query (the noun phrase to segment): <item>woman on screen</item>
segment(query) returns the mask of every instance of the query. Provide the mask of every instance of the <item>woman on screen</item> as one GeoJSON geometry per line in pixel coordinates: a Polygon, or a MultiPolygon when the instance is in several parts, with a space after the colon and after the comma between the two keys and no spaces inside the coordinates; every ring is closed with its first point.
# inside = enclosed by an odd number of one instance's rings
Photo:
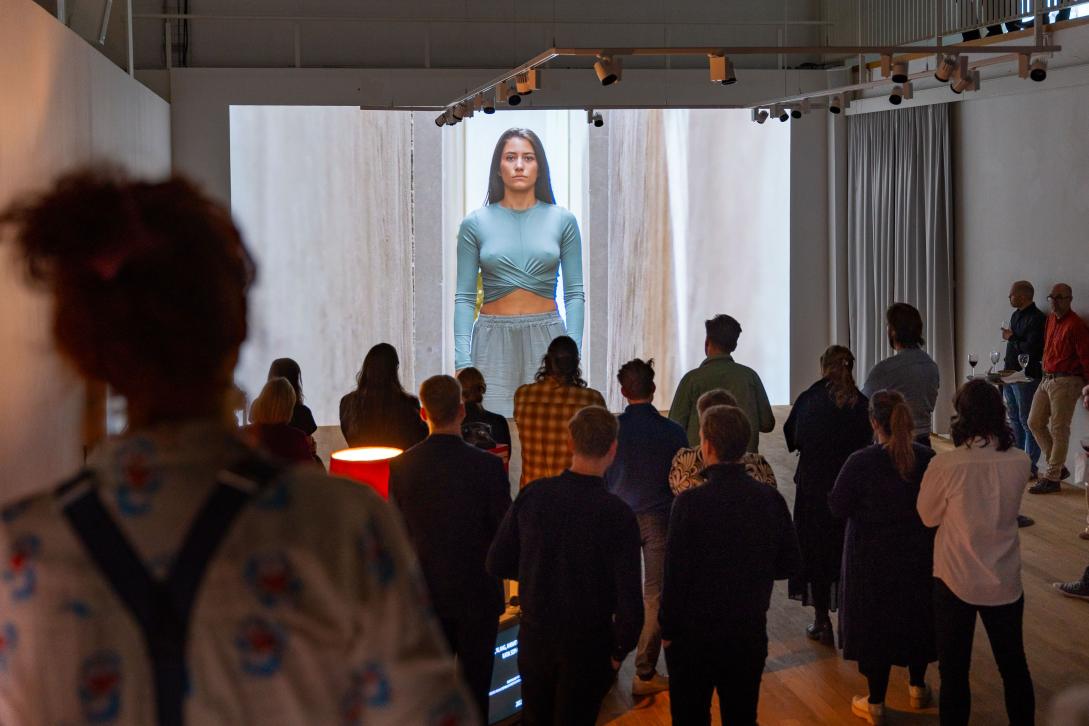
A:
{"type": "Polygon", "coordinates": [[[585,301],[582,274],[581,236],[573,213],[555,204],[546,156],[539,138],[532,130],[515,128],[502,133],[493,152],[486,203],[462,220],[458,236],[454,324],[455,368],[477,367],[489,383],[484,407],[509,418],[513,412],[513,395],[518,386],[531,381],[551,340],[566,333],[581,347],[585,301]],[[555,301],[558,273],[562,271],[566,321],[560,318],[555,301]],[[482,278],[483,304],[474,324],[478,272],[482,278]]]}

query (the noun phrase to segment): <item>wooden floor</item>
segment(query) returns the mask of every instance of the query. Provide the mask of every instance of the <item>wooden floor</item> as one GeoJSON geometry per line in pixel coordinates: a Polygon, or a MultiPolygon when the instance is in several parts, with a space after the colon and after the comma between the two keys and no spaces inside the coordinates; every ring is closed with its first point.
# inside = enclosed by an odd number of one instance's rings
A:
{"type": "MultiPolygon", "coordinates": [[[[1062,597],[1051,588],[1052,581],[1077,579],[1089,562],[1089,544],[1076,536],[1085,526],[1086,505],[1084,491],[1064,485],[1063,493],[1043,496],[1025,495],[1022,512],[1036,519],[1037,525],[1020,531],[1026,604],[1024,623],[1026,649],[1035,687],[1039,724],[1046,724],[1047,709],[1054,696],[1070,685],[1089,682],[1089,602],[1062,597]]],[[[865,723],[850,713],[850,696],[866,692],[866,687],[854,664],[843,661],[834,649],[807,640],[803,628],[811,621],[812,611],[786,598],[785,583],[777,583],[769,615],[769,655],[761,691],[759,719],[762,726],[865,723]]],[[[597,723],[639,726],[670,724],[668,693],[634,700],[630,692],[634,656],[629,656],[620,672],[617,686],[608,695],[597,723]]],[[[972,682],[972,724],[1006,724],[1001,683],[982,625],[977,625],[971,678],[972,682]]],[[[761,450],[775,468],[780,490],[792,506],[795,457],[786,452],[780,431],[787,407],[776,407],[777,431],[761,437],[761,450]]],[[[905,669],[894,668],[886,703],[889,724],[937,724],[937,707],[917,712],[909,708],[905,669]]],[[[936,663],[929,669],[927,679],[937,695],[939,683],[936,663]]],[[[664,656],[658,669],[666,673],[664,656]]],[[[713,723],[721,723],[715,713],[713,723]]]]}

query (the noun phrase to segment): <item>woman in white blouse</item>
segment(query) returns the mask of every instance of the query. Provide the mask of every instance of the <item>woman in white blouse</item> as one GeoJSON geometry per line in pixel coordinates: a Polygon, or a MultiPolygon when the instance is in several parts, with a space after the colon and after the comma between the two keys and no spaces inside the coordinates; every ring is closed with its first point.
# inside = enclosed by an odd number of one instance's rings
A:
{"type": "Polygon", "coordinates": [[[970,381],[960,388],[954,401],[956,414],[951,425],[956,449],[933,458],[922,481],[917,507],[923,523],[937,529],[934,551],[934,611],[941,683],[940,718],[942,725],[968,724],[970,709],[969,669],[977,614],[981,617],[1003,682],[1007,714],[1011,725],[1034,724],[1035,703],[1033,686],[1024,651],[1022,625],[1024,607],[1017,516],[1031,464],[1025,453],[1014,446],[1001,395],[995,387],[983,381],[970,381]]]}

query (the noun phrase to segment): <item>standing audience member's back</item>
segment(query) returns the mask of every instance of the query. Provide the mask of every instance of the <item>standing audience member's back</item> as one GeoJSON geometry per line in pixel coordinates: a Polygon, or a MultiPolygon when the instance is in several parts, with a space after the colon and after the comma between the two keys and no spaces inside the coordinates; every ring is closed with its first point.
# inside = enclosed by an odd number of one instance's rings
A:
{"type": "Polygon", "coordinates": [[[732,356],[742,331],[739,323],[729,315],[718,315],[705,322],[706,333],[705,348],[706,358],[698,367],[685,374],[678,385],[668,416],[686,429],[690,447],[699,446],[699,416],[697,404],[700,396],[709,390],[720,388],[730,391],[750,422],[752,428],[747,448],[748,452],[757,452],[759,448],[759,433],[770,433],[774,428],[774,416],[765,390],[759,375],[752,369],[734,361],[732,356]]]}
{"type": "Polygon", "coordinates": [[[294,390],[286,378],[272,378],[266,383],[258,397],[254,401],[250,411],[251,424],[244,429],[254,445],[281,460],[296,463],[315,461],[313,439],[299,429],[289,424],[295,404],[294,390]]]}
{"type": "Polygon", "coordinates": [[[419,417],[420,405],[418,399],[403,390],[398,374],[399,360],[395,347],[387,343],[379,343],[369,350],[357,375],[357,389],[343,396],[339,405],[341,430],[349,447],[374,446],[386,446],[407,449],[427,437],[427,427],[419,417]]]}
{"type": "Polygon", "coordinates": [[[504,609],[502,583],[485,571],[485,559],[501,520],[511,503],[510,486],[500,457],[467,444],[461,437],[461,425],[466,413],[457,380],[441,374],[427,379],[420,388],[420,397],[430,433],[428,438],[390,461],[390,498],[402,514],[410,539],[420,561],[436,615],[466,677],[480,711],[486,715],[498,620],[504,609]]]}
{"type": "Polygon", "coordinates": [[[290,358],[278,358],[271,363],[268,375],[268,380],[275,378],[285,378],[291,385],[296,398],[289,424],[311,437],[318,427],[310,409],[304,403],[301,368],[297,362],[290,358]]]}
{"type": "Polygon", "coordinates": [[[284,470],[245,445],[225,408],[234,365],[246,331],[246,292],[255,270],[229,214],[186,181],[130,182],[117,172],[82,172],[65,177],[43,195],[26,199],[0,216],[0,225],[15,228],[15,251],[51,299],[55,343],[85,379],[105,381],[127,399],[131,431],[98,447],[84,471],[57,494],[41,494],[8,507],[0,525],[0,550],[5,566],[0,611],[5,644],[0,682],[0,723],[33,726],[67,723],[151,724],[334,723],[365,710],[369,723],[404,724],[447,718],[474,722],[471,706],[424,604],[417,568],[398,519],[367,489],[302,468],[284,470]],[[153,577],[170,581],[170,610],[150,583],[153,577]]]}
{"type": "Polygon", "coordinates": [[[867,398],[877,391],[886,389],[899,391],[905,398],[912,412],[915,426],[914,433],[919,442],[929,446],[929,438],[932,427],[932,416],[939,392],[940,378],[938,366],[922,347],[924,343],[922,318],[918,310],[909,304],[898,302],[890,306],[886,312],[887,334],[890,347],[894,349],[894,355],[879,362],[871,369],[862,388],[862,392],[867,398]]]}

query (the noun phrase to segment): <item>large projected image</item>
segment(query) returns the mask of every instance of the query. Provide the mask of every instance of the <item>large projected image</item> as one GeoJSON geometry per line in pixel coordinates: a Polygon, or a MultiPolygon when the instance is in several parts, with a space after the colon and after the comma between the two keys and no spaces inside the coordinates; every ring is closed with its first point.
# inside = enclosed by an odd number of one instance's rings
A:
{"type": "MultiPolygon", "coordinates": [[[[773,404],[789,403],[789,176],[789,128],[752,124],[746,112],[730,110],[617,110],[604,112],[604,127],[587,125],[585,111],[505,111],[438,130],[427,115],[337,107],[231,107],[231,174],[233,210],[259,263],[259,276],[251,301],[251,334],[239,364],[238,383],[252,396],[261,388],[271,360],[288,355],[301,363],[307,400],[320,426],[338,423],[338,399],[351,388],[363,357],[374,343],[390,342],[400,351],[402,382],[410,389],[432,373],[453,371],[475,361],[485,371],[491,390],[505,399],[539,365],[540,342],[564,330],[581,342],[584,375],[615,411],[624,407],[613,374],[632,357],[656,359],[659,408],[668,408],[680,376],[703,361],[703,320],[723,312],[737,318],[744,329],[734,358],[759,372],[773,404]],[[485,334],[485,323],[509,323],[520,316],[546,322],[511,361],[511,338],[485,334]],[[518,209],[503,207],[504,184],[524,187],[518,209]],[[538,182],[546,159],[551,203],[538,182]],[[512,127],[532,131],[511,136],[496,152],[499,139],[512,127]],[[432,364],[419,364],[418,351],[434,352],[432,364]],[[513,141],[509,163],[502,151],[513,141]]],[[[488,405],[509,415],[509,402],[488,405]]]]}

